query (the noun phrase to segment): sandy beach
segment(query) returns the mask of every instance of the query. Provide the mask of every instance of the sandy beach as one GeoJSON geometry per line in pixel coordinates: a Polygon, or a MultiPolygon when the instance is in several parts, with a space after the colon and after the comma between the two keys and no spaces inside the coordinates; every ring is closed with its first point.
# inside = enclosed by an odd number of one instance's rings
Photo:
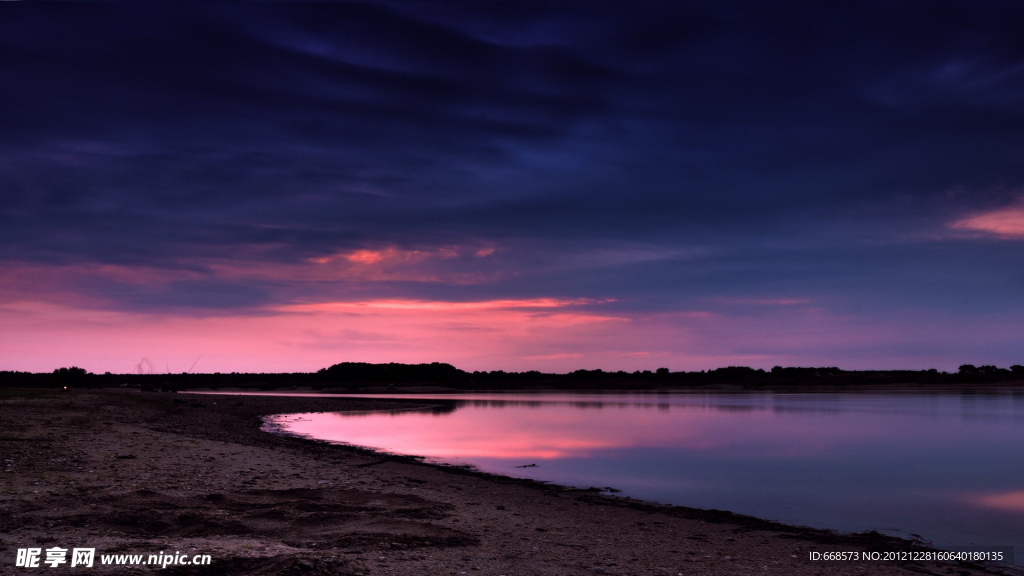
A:
{"type": "Polygon", "coordinates": [[[1001,566],[918,560],[890,561],[810,561],[811,553],[921,552],[913,543],[875,535],[849,535],[782,525],[729,513],[656,505],[582,490],[487,475],[260,431],[261,416],[278,413],[347,410],[394,406],[392,400],[207,396],[114,390],[56,392],[0,390],[0,496],[0,574],[104,574],[443,575],[727,575],[1024,574],[1001,566]],[[209,555],[210,565],[101,564],[100,555],[160,555],[188,558],[209,555]],[[96,549],[93,568],[70,567],[72,548],[96,549]],[[40,548],[39,567],[18,566],[18,550],[40,548]],[[47,549],[69,549],[68,564],[45,565],[47,549]]]}

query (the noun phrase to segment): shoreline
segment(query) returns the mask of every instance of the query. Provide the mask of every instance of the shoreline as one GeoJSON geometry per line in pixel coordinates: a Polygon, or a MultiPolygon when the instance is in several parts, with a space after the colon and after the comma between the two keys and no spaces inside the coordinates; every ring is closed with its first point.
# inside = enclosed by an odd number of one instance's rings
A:
{"type": "Polygon", "coordinates": [[[889,393],[960,393],[964,394],[1018,392],[1024,393],[1024,380],[978,383],[942,382],[925,383],[912,381],[889,383],[862,382],[839,384],[772,384],[768,385],[716,384],[653,388],[607,387],[582,388],[536,387],[485,388],[479,389],[434,385],[367,386],[354,389],[330,386],[221,387],[193,387],[181,389],[179,393],[209,395],[221,394],[230,395],[273,395],[312,394],[327,396],[385,396],[398,398],[420,395],[455,395],[478,394],[483,395],[506,394],[557,394],[574,395],[631,394],[646,395],[703,393],[707,392],[724,393],[859,393],[866,392],[889,393]]]}
{"type": "MultiPolygon", "coordinates": [[[[0,438],[0,456],[4,464],[0,526],[0,565],[14,566],[14,551],[27,547],[95,546],[98,551],[140,553],[187,549],[212,555],[213,567],[169,567],[161,573],[178,574],[523,574],[868,574],[1024,574],[1019,567],[924,561],[892,562],[810,562],[810,552],[927,551],[917,543],[876,533],[848,534],[782,524],[729,512],[664,505],[537,481],[508,477],[345,445],[261,431],[261,417],[282,413],[425,406],[438,402],[403,399],[213,396],[141,393],[129,390],[91,390],[61,393],[30,391],[0,395],[0,415],[9,425],[0,438]]],[[[96,567],[92,574],[151,573],[150,567],[96,567]]],[[[16,568],[21,574],[48,573],[50,567],[16,568]]]]}

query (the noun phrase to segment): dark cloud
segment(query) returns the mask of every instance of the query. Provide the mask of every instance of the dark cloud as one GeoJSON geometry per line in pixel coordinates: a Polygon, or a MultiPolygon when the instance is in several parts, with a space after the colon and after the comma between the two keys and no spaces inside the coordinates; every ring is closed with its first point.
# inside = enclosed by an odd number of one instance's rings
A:
{"type": "MultiPolygon", "coordinates": [[[[961,240],[942,240],[948,223],[968,211],[998,208],[1014,201],[1024,181],[1024,48],[1018,40],[1021,9],[1010,3],[847,4],[493,2],[349,3],[156,4],[45,3],[4,6],[0,20],[0,190],[0,258],[12,263],[102,263],[186,270],[209,275],[203,281],[94,288],[116,306],[230,308],[322,294],[363,294],[365,286],[349,280],[342,289],[299,280],[244,288],[217,278],[211,262],[297,263],[347,250],[393,246],[406,250],[489,243],[499,248],[487,259],[434,264],[454,276],[479,271],[494,282],[383,280],[374,288],[395,294],[458,298],[507,294],[606,297],[638,307],[691,305],[712,294],[817,293],[841,300],[857,289],[881,301],[909,302],[924,278],[970,292],[970,285],[943,275],[944,253],[961,240]],[[884,287],[893,273],[908,280],[902,289],[884,287]]],[[[991,302],[1014,302],[1012,291],[1000,291],[991,302]]],[[[931,307],[957,306],[933,297],[931,307]]]]}
{"type": "Polygon", "coordinates": [[[272,293],[264,286],[254,286],[251,282],[227,281],[210,278],[205,280],[171,280],[166,282],[145,284],[90,280],[79,287],[99,299],[97,304],[108,306],[114,304],[119,310],[142,313],[181,314],[188,316],[221,315],[229,313],[262,314],[260,307],[275,303],[272,293]]]}

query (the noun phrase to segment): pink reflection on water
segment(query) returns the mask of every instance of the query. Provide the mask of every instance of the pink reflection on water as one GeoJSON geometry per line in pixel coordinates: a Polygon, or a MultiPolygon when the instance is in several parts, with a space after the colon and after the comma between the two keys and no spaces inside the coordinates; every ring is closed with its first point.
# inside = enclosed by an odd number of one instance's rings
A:
{"type": "Polygon", "coordinates": [[[393,452],[420,455],[435,458],[472,458],[477,457],[549,459],[588,455],[593,449],[614,447],[620,445],[606,437],[585,437],[581,434],[567,434],[565,428],[569,423],[522,422],[518,424],[501,418],[496,419],[486,411],[461,411],[441,416],[416,412],[355,416],[332,413],[320,414],[301,414],[296,420],[286,416],[280,421],[287,431],[326,440],[382,449],[393,452]]]}
{"type": "Polygon", "coordinates": [[[1018,490],[1004,492],[969,496],[966,500],[971,503],[984,507],[1013,512],[1024,512],[1024,490],[1018,490]]]}
{"type": "Polygon", "coordinates": [[[643,407],[606,405],[584,409],[570,403],[549,402],[531,409],[520,406],[496,407],[474,406],[441,415],[419,412],[352,414],[325,413],[278,416],[275,422],[287,431],[316,438],[432,458],[482,458],[531,459],[584,458],[602,452],[640,448],[674,448],[710,452],[734,458],[808,458],[837,451],[843,447],[879,441],[895,433],[913,439],[917,429],[894,431],[885,414],[843,414],[846,425],[814,426],[824,422],[837,423],[837,416],[829,411],[811,411],[796,418],[761,409],[685,406],[657,409],[653,403],[643,407]]]}
{"type": "Polygon", "coordinates": [[[724,509],[785,522],[857,532],[871,530],[901,535],[919,534],[941,546],[1022,543],[1020,519],[1024,513],[1024,464],[1007,456],[1024,450],[1022,399],[1018,394],[713,394],[698,393],[662,395],[574,395],[482,397],[462,397],[454,412],[425,412],[281,415],[276,420],[285,430],[329,440],[477,466],[485,471],[580,486],[613,486],[632,497],[697,507],[724,509]]]}

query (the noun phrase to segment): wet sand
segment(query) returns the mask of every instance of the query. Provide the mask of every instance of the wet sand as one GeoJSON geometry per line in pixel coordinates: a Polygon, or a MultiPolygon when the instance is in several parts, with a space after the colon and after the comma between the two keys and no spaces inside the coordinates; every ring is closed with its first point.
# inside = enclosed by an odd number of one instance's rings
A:
{"type": "Polygon", "coordinates": [[[663,506],[574,489],[424,464],[418,461],[262,432],[260,416],[277,413],[369,409],[431,402],[317,398],[217,397],[116,390],[61,393],[0,391],[0,574],[129,574],[404,575],[409,574],[468,575],[739,575],[1024,574],[1001,566],[926,561],[876,562],[811,562],[810,552],[921,551],[914,543],[873,534],[849,535],[783,525],[723,512],[663,506]],[[96,548],[94,568],[15,567],[18,548],[96,548]],[[100,554],[160,554],[210,554],[211,566],[101,566],[100,554]]]}

